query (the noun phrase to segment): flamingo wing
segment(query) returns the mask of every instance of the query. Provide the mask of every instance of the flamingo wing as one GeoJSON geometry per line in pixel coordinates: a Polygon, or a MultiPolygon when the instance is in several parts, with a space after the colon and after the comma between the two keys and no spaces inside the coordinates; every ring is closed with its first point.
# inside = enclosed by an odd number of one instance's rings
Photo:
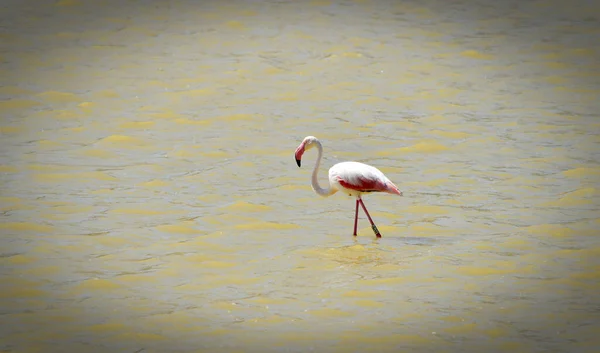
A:
{"type": "Polygon", "coordinates": [[[358,192],[383,192],[400,195],[402,194],[394,184],[380,171],[376,168],[368,165],[356,162],[345,162],[335,165],[330,172],[330,178],[332,177],[341,187],[358,192]]]}
{"type": "Polygon", "coordinates": [[[345,180],[338,176],[338,181],[341,186],[345,188],[361,192],[380,192],[387,191],[387,184],[381,180],[372,178],[369,176],[358,175],[351,178],[345,180]]]}

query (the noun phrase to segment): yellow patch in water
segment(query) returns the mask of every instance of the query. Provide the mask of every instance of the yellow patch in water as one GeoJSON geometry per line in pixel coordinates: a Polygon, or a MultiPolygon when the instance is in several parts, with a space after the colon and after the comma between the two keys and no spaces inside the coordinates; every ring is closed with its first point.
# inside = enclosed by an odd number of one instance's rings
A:
{"type": "Polygon", "coordinates": [[[362,99],[358,99],[353,102],[356,104],[366,104],[379,103],[383,103],[387,101],[383,98],[374,96],[375,97],[371,97],[362,99]]]}
{"type": "Polygon", "coordinates": [[[342,294],[343,297],[358,298],[370,298],[379,296],[383,294],[383,292],[379,291],[371,291],[355,290],[351,290],[343,293],[342,294]]]}
{"type": "Polygon", "coordinates": [[[128,283],[155,283],[158,281],[156,277],[152,275],[142,274],[129,274],[127,275],[122,275],[115,278],[115,280],[116,280],[128,283]]]}
{"type": "Polygon", "coordinates": [[[48,140],[39,140],[38,143],[40,149],[45,149],[49,148],[51,149],[53,148],[65,146],[64,144],[59,142],[48,140]]]}
{"type": "MultiPolygon", "coordinates": [[[[395,345],[400,342],[404,342],[414,344],[427,344],[431,343],[431,339],[417,334],[412,335],[408,334],[394,334],[380,337],[380,341],[389,345],[395,345]]],[[[382,351],[386,351],[385,347],[382,351]]]]}
{"type": "Polygon", "coordinates": [[[533,245],[528,240],[522,239],[517,239],[519,238],[515,239],[511,239],[504,242],[501,244],[505,247],[507,247],[525,250],[532,249],[533,245]]]}
{"type": "Polygon", "coordinates": [[[470,245],[474,248],[481,251],[492,251],[496,249],[498,249],[494,246],[489,244],[478,244],[476,245],[470,245]]]}
{"type": "Polygon", "coordinates": [[[37,261],[37,258],[23,255],[19,254],[20,255],[16,255],[4,258],[2,260],[14,265],[25,265],[37,261]]]}
{"type": "Polygon", "coordinates": [[[226,158],[230,156],[231,155],[227,152],[223,151],[212,151],[208,152],[200,152],[200,154],[206,157],[213,158],[226,158]]]}
{"type": "Polygon", "coordinates": [[[209,268],[229,268],[237,266],[237,264],[232,262],[216,261],[205,261],[203,262],[202,263],[202,267],[209,268]]]}
{"type": "Polygon", "coordinates": [[[435,180],[423,181],[415,182],[403,183],[403,185],[425,186],[436,186],[448,183],[450,179],[433,179],[435,180]]]}
{"type": "MultiPolygon", "coordinates": [[[[21,127],[7,126],[4,126],[0,127],[0,134],[16,134],[23,131],[24,129],[21,127]]],[[[1,104],[0,102],[0,111],[2,111],[1,104]]]]}
{"type": "Polygon", "coordinates": [[[122,286],[109,280],[92,278],[85,280],[78,284],[73,287],[73,290],[79,292],[91,290],[96,291],[112,290],[121,288],[122,286]]]}
{"type": "Polygon", "coordinates": [[[177,225],[162,225],[155,227],[160,231],[168,233],[189,234],[196,234],[203,233],[203,231],[192,227],[190,223],[188,222],[182,222],[181,224],[177,225]]]}
{"type": "Polygon", "coordinates": [[[197,197],[198,201],[209,203],[211,202],[220,201],[223,199],[223,196],[219,194],[220,195],[214,194],[204,194],[206,195],[201,195],[197,197]]]}
{"type": "Polygon", "coordinates": [[[49,172],[58,172],[65,171],[65,167],[60,165],[46,164],[29,164],[26,168],[33,170],[49,172]]]}
{"type": "Polygon", "coordinates": [[[7,298],[11,299],[18,298],[23,298],[42,297],[48,294],[44,291],[33,288],[19,287],[11,287],[3,286],[3,288],[0,292],[0,298],[7,298]]]}
{"type": "MultiPolygon", "coordinates": [[[[235,285],[242,285],[253,284],[258,282],[262,279],[254,277],[249,277],[248,275],[236,276],[238,275],[228,276],[222,273],[217,276],[215,276],[211,279],[209,279],[209,284],[213,286],[219,286],[228,285],[226,286],[235,285]]],[[[239,271],[238,269],[234,271],[239,271]]]]}
{"type": "Polygon", "coordinates": [[[591,188],[584,188],[573,191],[566,194],[566,196],[571,197],[590,197],[595,196],[598,192],[598,190],[590,187],[591,188]]]}
{"type": "Polygon", "coordinates": [[[40,103],[36,101],[30,100],[14,99],[10,99],[12,100],[0,100],[0,111],[11,110],[16,110],[25,109],[33,107],[40,105],[40,103]]]}
{"type": "Polygon", "coordinates": [[[371,308],[375,308],[384,307],[385,305],[386,304],[377,301],[364,299],[362,300],[356,300],[355,303],[357,306],[371,308]]]}
{"type": "Polygon", "coordinates": [[[171,183],[162,180],[157,179],[139,184],[139,186],[146,187],[164,187],[169,185],[171,183]]]}
{"type": "Polygon", "coordinates": [[[40,219],[50,220],[57,221],[67,220],[71,217],[70,216],[66,214],[46,213],[40,213],[39,218],[40,216],[40,219]]]}
{"type": "Polygon", "coordinates": [[[253,114],[243,114],[239,113],[241,114],[235,114],[220,116],[214,119],[218,119],[220,121],[224,120],[237,121],[241,120],[250,121],[255,120],[261,117],[261,116],[253,114]]]}
{"type": "Polygon", "coordinates": [[[595,268],[587,272],[580,272],[571,274],[570,277],[572,280],[581,281],[594,281],[598,282],[600,279],[600,266],[596,266],[595,268]]]}
{"type": "Polygon", "coordinates": [[[494,338],[505,337],[509,335],[509,331],[505,330],[507,329],[497,328],[491,328],[493,329],[489,329],[483,330],[483,333],[488,336],[492,338],[494,338]]]}
{"type": "Polygon", "coordinates": [[[126,238],[121,237],[109,236],[100,236],[95,238],[95,243],[98,244],[105,246],[114,247],[120,247],[126,244],[130,243],[130,240],[126,238]]]}
{"type": "Polygon", "coordinates": [[[314,316],[319,318],[338,317],[347,317],[352,316],[355,314],[349,312],[338,309],[328,308],[324,308],[322,309],[310,310],[309,313],[310,314],[314,316]]]}
{"type": "Polygon", "coordinates": [[[266,324],[276,324],[289,323],[290,321],[294,321],[294,319],[283,317],[279,315],[273,315],[261,318],[256,318],[248,320],[247,322],[251,323],[266,324]]]}
{"type": "Polygon", "coordinates": [[[260,205],[251,203],[244,201],[238,201],[233,204],[223,207],[222,208],[232,211],[253,212],[262,212],[266,211],[271,210],[271,207],[266,205],[260,205]]]}
{"type": "Polygon", "coordinates": [[[108,322],[110,323],[99,324],[88,326],[87,329],[93,332],[99,333],[114,332],[120,332],[124,331],[127,327],[123,324],[118,322],[108,322]]]}
{"type": "Polygon", "coordinates": [[[386,264],[376,265],[373,269],[379,272],[394,272],[396,273],[402,270],[403,268],[402,266],[395,264],[388,263],[386,264]]]}
{"type": "Polygon", "coordinates": [[[181,149],[179,150],[178,150],[168,154],[171,158],[172,157],[189,158],[197,156],[199,154],[195,151],[192,151],[181,149]]]}
{"type": "Polygon", "coordinates": [[[64,120],[78,119],[82,116],[78,112],[71,110],[52,110],[52,111],[48,113],[44,111],[38,113],[45,117],[48,115],[55,119],[64,120]]]}
{"type": "Polygon", "coordinates": [[[315,6],[329,6],[331,5],[331,1],[329,0],[311,0],[310,3],[310,5],[315,6]]]}
{"type": "Polygon", "coordinates": [[[541,205],[546,206],[558,206],[562,207],[577,206],[585,205],[594,203],[592,199],[587,199],[584,197],[591,197],[596,195],[597,190],[593,188],[586,188],[584,189],[580,189],[569,193],[557,200],[546,202],[541,205]]]}
{"type": "MultiPolygon", "coordinates": [[[[63,270],[61,267],[57,266],[38,266],[30,268],[23,272],[24,275],[43,278],[45,279],[49,277],[49,276],[53,276],[58,274],[62,272],[63,270]]],[[[46,253],[50,253],[49,251],[46,253]]]]}
{"type": "Polygon", "coordinates": [[[489,60],[493,58],[493,56],[488,54],[485,54],[475,50],[466,50],[461,53],[462,56],[470,58],[486,60],[489,60]]]}
{"type": "Polygon", "coordinates": [[[126,122],[119,125],[119,128],[130,129],[145,129],[153,127],[156,123],[153,121],[139,121],[137,122],[126,122]]]}
{"type": "Polygon", "coordinates": [[[463,139],[473,135],[472,134],[456,131],[448,131],[434,130],[429,132],[432,133],[436,135],[448,138],[457,139],[463,139]]]}
{"type": "Polygon", "coordinates": [[[457,316],[450,315],[442,317],[443,322],[444,321],[457,323],[459,322],[461,323],[465,321],[463,318],[457,316]]]}
{"type": "Polygon", "coordinates": [[[118,155],[116,153],[100,149],[95,149],[91,148],[83,151],[82,154],[89,157],[102,158],[108,159],[109,158],[116,158],[118,155]]]}
{"type": "Polygon", "coordinates": [[[61,206],[56,206],[52,207],[52,210],[56,212],[71,214],[83,213],[87,213],[95,209],[91,206],[77,205],[63,205],[61,206]]]}
{"type": "Polygon", "coordinates": [[[411,152],[428,153],[432,153],[444,151],[448,149],[448,147],[434,141],[429,142],[420,142],[414,145],[400,148],[396,150],[403,152],[411,152]]]}
{"type": "Polygon", "coordinates": [[[403,277],[389,277],[387,278],[380,278],[363,280],[359,280],[358,283],[361,285],[369,286],[384,285],[390,285],[404,283],[408,280],[407,279],[403,277]]]}
{"type": "Polygon", "coordinates": [[[193,125],[206,125],[211,123],[210,121],[206,120],[194,120],[186,118],[177,118],[173,121],[178,124],[193,125]]]}
{"type": "Polygon", "coordinates": [[[547,76],[549,77],[545,77],[544,80],[545,81],[550,84],[564,84],[568,81],[567,80],[565,77],[559,76],[547,76]]]}
{"type": "Polygon", "coordinates": [[[81,132],[85,130],[85,127],[81,126],[77,127],[72,127],[64,129],[61,130],[63,130],[71,132],[81,132]]]}
{"type": "Polygon", "coordinates": [[[118,335],[113,339],[119,342],[123,341],[128,342],[149,342],[166,340],[166,337],[158,334],[147,333],[131,332],[127,332],[118,335]]]}
{"type": "Polygon", "coordinates": [[[519,271],[516,269],[511,270],[505,269],[501,269],[485,267],[465,266],[455,268],[457,272],[468,276],[479,276],[498,275],[514,273],[519,271]]]}
{"type": "Polygon", "coordinates": [[[341,55],[345,57],[356,58],[360,58],[364,56],[360,53],[356,52],[345,52],[341,55]]]}
{"type": "Polygon", "coordinates": [[[92,191],[91,190],[90,194],[100,195],[98,194],[108,194],[114,192],[114,191],[115,190],[111,189],[103,188],[105,189],[100,189],[92,191]]]}
{"type": "Polygon", "coordinates": [[[201,221],[211,224],[221,226],[231,226],[237,223],[249,223],[260,222],[260,219],[251,217],[240,216],[239,214],[229,213],[225,213],[216,216],[212,216],[202,217],[201,221]]]}
{"type": "Polygon", "coordinates": [[[403,212],[406,212],[422,214],[447,214],[448,210],[444,208],[439,206],[425,205],[414,205],[416,206],[411,206],[404,209],[403,212]]]}
{"type": "Polygon", "coordinates": [[[286,92],[278,94],[272,99],[276,100],[283,101],[297,101],[300,99],[299,98],[298,94],[291,92],[286,92]]]}
{"type": "Polygon", "coordinates": [[[539,225],[535,225],[524,228],[529,232],[535,234],[547,235],[557,237],[572,236],[577,234],[573,229],[560,225],[556,224],[541,224],[539,225]]]}
{"type": "MultiPolygon", "coordinates": [[[[204,254],[188,254],[190,255],[186,255],[183,259],[187,262],[194,263],[198,262],[203,262],[212,260],[215,256],[208,255],[204,254]]],[[[171,244],[170,243],[171,247],[180,247],[182,246],[186,248],[189,248],[189,242],[178,242],[180,243],[171,244]]],[[[204,248],[204,246],[208,244],[208,243],[196,240],[195,245],[198,246],[198,245],[204,248]]]]}
{"type": "Polygon", "coordinates": [[[80,5],[82,4],[80,0],[60,0],[55,3],[55,6],[73,6],[80,5]]]}
{"type": "MultiPolygon", "coordinates": [[[[173,325],[177,325],[178,331],[186,333],[195,334],[199,332],[206,332],[207,329],[211,327],[209,323],[208,325],[206,319],[191,315],[186,312],[179,311],[168,314],[163,314],[153,315],[145,318],[147,326],[152,328],[156,327],[156,325],[169,327],[173,327],[173,325]]],[[[192,299],[198,296],[191,296],[192,299]]]]}
{"type": "Polygon", "coordinates": [[[53,227],[45,225],[26,222],[8,222],[6,223],[0,223],[0,229],[4,229],[8,230],[17,231],[27,232],[29,231],[34,232],[38,232],[49,233],[55,230],[53,227]]]}
{"type": "Polygon", "coordinates": [[[115,209],[107,211],[110,213],[117,214],[140,215],[156,215],[170,213],[163,210],[146,209],[132,208],[117,208],[115,209]]]}
{"type": "Polygon", "coordinates": [[[245,301],[252,303],[254,303],[260,305],[274,305],[289,304],[295,301],[293,299],[279,298],[258,297],[254,297],[247,300],[245,301]]]}
{"type": "Polygon", "coordinates": [[[268,222],[259,222],[251,223],[236,225],[235,228],[242,229],[250,230],[273,229],[293,229],[301,227],[296,224],[282,223],[268,222]]]}
{"type": "Polygon", "coordinates": [[[542,65],[552,69],[563,69],[568,67],[568,66],[566,63],[562,62],[551,61],[553,62],[543,62],[542,65]]]}
{"type": "MultiPolygon", "coordinates": [[[[0,94],[3,95],[13,96],[16,95],[28,95],[32,93],[32,91],[15,86],[2,86],[4,87],[0,87],[0,94]]],[[[2,38],[0,35],[0,39],[2,38]]]]}
{"type": "Polygon", "coordinates": [[[94,102],[83,102],[79,104],[78,103],[78,107],[82,109],[82,110],[89,111],[98,104],[94,102]]]}
{"type": "Polygon", "coordinates": [[[477,325],[473,323],[467,323],[469,324],[464,324],[456,326],[445,328],[441,330],[445,332],[454,335],[467,334],[472,333],[477,330],[477,325]]]}
{"type": "Polygon", "coordinates": [[[234,310],[239,310],[245,308],[233,302],[219,301],[221,302],[214,303],[213,306],[214,307],[218,309],[231,311],[234,310]]]}
{"type": "Polygon", "coordinates": [[[241,30],[245,30],[246,28],[246,26],[242,23],[238,21],[228,21],[226,24],[226,26],[232,29],[241,30]]]}
{"type": "Polygon", "coordinates": [[[192,97],[206,96],[215,94],[217,92],[213,89],[209,88],[205,89],[199,89],[189,90],[174,92],[170,92],[169,95],[172,98],[178,100],[185,99],[189,99],[192,97]]]}
{"type": "Polygon", "coordinates": [[[54,103],[64,103],[79,102],[81,99],[76,95],[72,93],[64,92],[53,91],[44,92],[39,94],[40,97],[45,100],[54,103]]]}
{"type": "Polygon", "coordinates": [[[285,72],[287,72],[283,70],[275,67],[270,67],[262,71],[268,75],[273,75],[280,74],[285,72]]]}
{"type": "Polygon", "coordinates": [[[69,180],[86,181],[86,179],[93,179],[107,181],[114,181],[118,179],[102,172],[85,172],[83,173],[55,173],[35,174],[34,177],[37,181],[46,181],[69,180]]]}
{"type": "Polygon", "coordinates": [[[15,167],[7,165],[0,165],[0,173],[14,173],[18,172],[18,169],[15,167]]]}
{"type": "Polygon", "coordinates": [[[144,142],[142,139],[135,137],[123,135],[112,135],[100,140],[101,143],[120,144],[140,144],[144,142]]]}

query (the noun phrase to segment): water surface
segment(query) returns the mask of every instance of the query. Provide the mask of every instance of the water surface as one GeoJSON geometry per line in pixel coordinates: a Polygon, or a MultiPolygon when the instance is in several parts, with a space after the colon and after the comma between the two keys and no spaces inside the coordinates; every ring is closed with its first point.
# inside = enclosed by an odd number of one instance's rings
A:
{"type": "Polygon", "coordinates": [[[599,212],[600,124],[599,6],[591,2],[523,1],[238,1],[102,2],[63,0],[55,2],[14,1],[2,6],[0,110],[1,312],[0,349],[9,352],[275,352],[362,352],[368,350],[383,352],[592,352],[598,345],[600,270],[599,212]],[[368,195],[364,200],[384,237],[378,241],[361,213],[358,238],[352,237],[354,200],[340,193],[325,199],[312,192],[309,178],[316,154],[309,150],[299,170],[292,152],[305,135],[319,136],[326,149],[320,183],[326,183],[326,169],[339,161],[354,160],[377,166],[404,192],[404,196],[368,195]]]}

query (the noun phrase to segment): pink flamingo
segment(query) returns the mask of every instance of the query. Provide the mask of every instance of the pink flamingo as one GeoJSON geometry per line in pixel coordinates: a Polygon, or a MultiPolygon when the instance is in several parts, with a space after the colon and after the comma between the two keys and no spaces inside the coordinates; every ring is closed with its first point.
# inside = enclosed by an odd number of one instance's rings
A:
{"type": "Polygon", "coordinates": [[[357,162],[344,162],[336,164],[329,169],[329,187],[325,189],[321,188],[317,179],[318,172],[323,153],[323,149],[320,141],[315,136],[307,136],[297,148],[295,152],[295,157],[298,167],[300,167],[302,155],[308,150],[316,146],[318,150],[318,156],[312,174],[312,189],[319,195],[325,197],[332,195],[338,191],[341,191],[356,197],[356,206],[353,236],[357,235],[358,214],[359,204],[361,205],[369,220],[376,237],[380,238],[381,235],[368,212],[361,197],[362,193],[377,192],[385,192],[402,196],[402,192],[378,169],[369,165],[357,162]]]}

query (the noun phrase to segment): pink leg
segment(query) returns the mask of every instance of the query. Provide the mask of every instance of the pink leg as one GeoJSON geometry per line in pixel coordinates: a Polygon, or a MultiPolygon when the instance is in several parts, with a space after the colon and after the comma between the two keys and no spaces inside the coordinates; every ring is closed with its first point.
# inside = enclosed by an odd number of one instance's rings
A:
{"type": "Polygon", "coordinates": [[[356,202],[355,220],[354,223],[354,231],[353,235],[356,236],[357,234],[357,229],[358,217],[359,203],[359,199],[357,199],[356,202]]]}
{"type": "Polygon", "coordinates": [[[362,199],[357,200],[360,202],[371,224],[373,230],[376,236],[376,237],[380,238],[381,236],[381,235],[374,223],[366,208],[362,199]]]}

